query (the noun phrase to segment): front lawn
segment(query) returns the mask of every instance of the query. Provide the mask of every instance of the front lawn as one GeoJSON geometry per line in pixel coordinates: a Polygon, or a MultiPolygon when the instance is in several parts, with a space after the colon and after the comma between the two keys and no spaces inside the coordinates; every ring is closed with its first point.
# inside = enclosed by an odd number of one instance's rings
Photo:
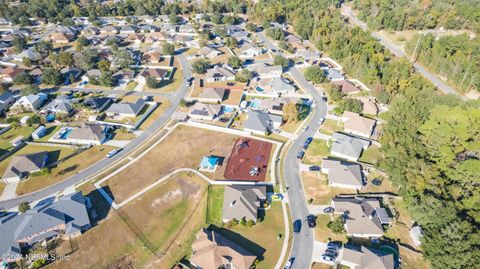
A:
{"type": "Polygon", "coordinates": [[[338,121],[330,119],[325,119],[324,123],[322,124],[320,128],[320,132],[324,134],[330,135],[336,132],[342,131],[343,129],[343,123],[341,123],[338,121]]]}
{"type": "Polygon", "coordinates": [[[314,139],[310,144],[305,153],[306,153],[304,158],[303,163],[308,164],[313,164],[320,165],[322,159],[328,156],[330,152],[330,148],[327,144],[327,141],[320,139],[314,139]]]}
{"type": "Polygon", "coordinates": [[[0,149],[1,151],[5,151],[10,149],[14,147],[11,145],[11,141],[18,137],[19,136],[23,136],[26,140],[36,128],[32,126],[19,126],[17,127],[13,127],[11,128],[6,132],[0,135],[0,149]]]}
{"type": "Polygon", "coordinates": [[[333,216],[329,214],[321,214],[323,215],[318,215],[316,220],[315,235],[315,240],[323,242],[328,242],[329,240],[334,241],[341,241],[344,243],[348,242],[347,241],[346,234],[334,234],[327,226],[328,223],[338,216],[335,215],[333,216]]]}
{"type": "Polygon", "coordinates": [[[325,175],[319,172],[302,172],[301,174],[302,180],[306,195],[307,201],[312,204],[325,205],[331,203],[331,199],[340,194],[351,194],[356,192],[354,190],[338,188],[329,186],[325,175]]]}

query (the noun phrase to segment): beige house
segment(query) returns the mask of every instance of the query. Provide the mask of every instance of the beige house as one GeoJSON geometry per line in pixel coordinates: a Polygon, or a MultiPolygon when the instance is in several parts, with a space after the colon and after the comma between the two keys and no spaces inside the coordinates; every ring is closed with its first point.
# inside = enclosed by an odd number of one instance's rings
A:
{"type": "Polygon", "coordinates": [[[225,94],[225,89],[223,88],[204,88],[203,90],[196,99],[200,102],[211,103],[220,103],[223,101],[225,94]]]}
{"type": "Polygon", "coordinates": [[[239,220],[243,219],[257,221],[258,209],[261,208],[266,199],[266,186],[226,186],[224,193],[224,198],[222,214],[222,218],[223,222],[227,222],[233,219],[239,220]]]}
{"type": "Polygon", "coordinates": [[[354,99],[360,100],[362,103],[362,109],[363,113],[373,115],[377,115],[377,114],[379,110],[376,103],[375,99],[370,97],[358,96],[360,97],[354,97],[354,99]]]}
{"type": "Polygon", "coordinates": [[[227,268],[244,269],[249,269],[257,257],[217,232],[205,229],[201,229],[196,235],[196,239],[192,245],[193,254],[189,260],[196,268],[209,269],[227,268]]]}
{"type": "Polygon", "coordinates": [[[343,162],[331,159],[323,159],[321,168],[321,172],[327,174],[329,186],[343,188],[359,190],[363,187],[363,178],[360,164],[353,163],[343,162]]]}
{"type": "Polygon", "coordinates": [[[360,248],[356,248],[347,244],[343,249],[340,264],[348,267],[352,269],[394,269],[394,255],[392,254],[382,252],[378,250],[370,249],[366,247],[362,246],[360,248]]]}
{"type": "Polygon", "coordinates": [[[222,106],[217,104],[207,104],[199,102],[196,102],[192,107],[189,113],[189,117],[193,119],[202,120],[207,120],[211,121],[218,117],[221,113],[222,110],[222,106]]]}
{"type": "Polygon", "coordinates": [[[344,122],[344,126],[345,132],[365,137],[370,137],[374,131],[376,120],[364,117],[355,112],[345,111],[342,116],[342,121],[344,122]]]}

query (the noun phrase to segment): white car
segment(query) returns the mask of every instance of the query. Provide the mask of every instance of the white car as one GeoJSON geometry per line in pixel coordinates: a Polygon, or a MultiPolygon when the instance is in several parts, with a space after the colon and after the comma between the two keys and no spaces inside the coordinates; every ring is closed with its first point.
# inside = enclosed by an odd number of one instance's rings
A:
{"type": "Polygon", "coordinates": [[[107,153],[106,157],[109,158],[115,155],[123,149],[121,148],[117,149],[115,149],[107,153]]]}
{"type": "Polygon", "coordinates": [[[324,123],[325,119],[325,117],[324,119],[323,117],[319,119],[318,123],[321,125],[324,123]]]}
{"type": "Polygon", "coordinates": [[[322,255],[321,257],[323,261],[330,262],[334,262],[335,259],[333,257],[325,255],[322,255]]]}

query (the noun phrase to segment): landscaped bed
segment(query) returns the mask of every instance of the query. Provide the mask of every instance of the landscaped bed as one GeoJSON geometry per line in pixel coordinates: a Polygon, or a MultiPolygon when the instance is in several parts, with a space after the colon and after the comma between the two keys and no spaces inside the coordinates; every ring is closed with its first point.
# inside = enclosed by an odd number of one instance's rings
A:
{"type": "MultiPolygon", "coordinates": [[[[197,168],[203,156],[214,155],[224,157],[226,161],[230,154],[234,141],[237,137],[233,135],[203,129],[180,125],[162,141],[141,158],[113,177],[102,183],[102,186],[108,186],[113,194],[115,202],[119,203],[132,195],[173,171],[180,168],[197,168]]],[[[206,175],[212,179],[224,179],[225,163],[218,167],[215,173],[206,173],[206,175]]]]}

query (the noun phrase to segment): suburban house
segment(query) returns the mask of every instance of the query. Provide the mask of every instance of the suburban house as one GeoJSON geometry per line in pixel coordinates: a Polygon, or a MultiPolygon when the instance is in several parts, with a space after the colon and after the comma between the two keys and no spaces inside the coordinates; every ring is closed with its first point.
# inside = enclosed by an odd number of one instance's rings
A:
{"type": "Polygon", "coordinates": [[[126,84],[132,81],[135,73],[133,70],[125,69],[121,69],[123,70],[119,70],[112,75],[112,77],[116,80],[118,85],[126,84]]]}
{"type": "Polygon", "coordinates": [[[111,35],[116,34],[118,33],[118,29],[114,26],[108,25],[106,26],[105,26],[99,29],[100,33],[100,34],[105,35],[111,35]]]}
{"type": "Polygon", "coordinates": [[[325,76],[332,82],[340,81],[345,79],[345,76],[342,75],[341,72],[335,69],[331,68],[328,68],[324,70],[324,72],[325,76]]]}
{"type": "Polygon", "coordinates": [[[0,114],[5,112],[15,101],[15,97],[9,92],[8,91],[4,91],[0,96],[0,114]]]}
{"type": "Polygon", "coordinates": [[[84,125],[80,127],[70,129],[68,134],[63,138],[61,138],[64,142],[72,144],[93,145],[99,145],[104,143],[108,138],[108,133],[107,135],[108,130],[105,125],[96,124],[91,125],[84,125]]]}
{"type": "Polygon", "coordinates": [[[263,50],[250,43],[245,43],[239,50],[239,58],[244,59],[252,59],[257,56],[261,55],[263,52],[263,50]]]}
{"type": "Polygon", "coordinates": [[[196,99],[200,102],[211,103],[220,103],[223,101],[225,94],[225,89],[223,88],[204,88],[201,93],[200,93],[196,99]]]}
{"type": "Polygon", "coordinates": [[[77,236],[91,227],[90,222],[85,203],[85,200],[81,192],[74,193],[62,196],[55,201],[49,203],[38,205],[22,214],[14,213],[8,213],[0,218],[0,251],[2,259],[8,262],[12,262],[22,257],[22,250],[28,248],[37,243],[50,240],[54,238],[63,238],[67,239],[73,236],[77,236]]]}
{"type": "Polygon", "coordinates": [[[215,172],[220,162],[220,157],[210,155],[212,156],[204,156],[201,161],[199,168],[199,171],[204,172],[211,172],[211,173],[215,172]]]}
{"type": "Polygon", "coordinates": [[[159,51],[147,51],[149,52],[145,52],[142,56],[142,58],[145,62],[150,63],[158,63],[161,61],[162,57],[162,53],[159,51]]]}
{"type": "Polygon", "coordinates": [[[47,94],[41,93],[37,93],[39,94],[31,94],[24,96],[23,96],[14,103],[11,108],[12,110],[26,112],[33,112],[39,109],[42,105],[48,98],[47,94]]]}
{"type": "Polygon", "coordinates": [[[120,34],[125,35],[132,34],[136,33],[136,26],[128,25],[124,25],[120,27],[119,32],[120,34]]]}
{"type": "Polygon", "coordinates": [[[340,89],[342,93],[347,95],[352,94],[356,94],[361,92],[361,89],[359,88],[353,83],[347,80],[335,80],[337,81],[332,81],[332,84],[339,86],[340,89]]]}
{"type": "Polygon", "coordinates": [[[282,73],[283,73],[282,66],[276,65],[278,66],[267,65],[269,64],[263,63],[258,63],[251,65],[250,69],[251,69],[254,75],[260,78],[277,78],[281,77],[282,73]]]}
{"type": "Polygon", "coordinates": [[[64,84],[68,85],[68,84],[72,83],[80,78],[82,73],[82,70],[78,68],[74,68],[66,67],[60,70],[61,75],[64,77],[64,84]]]}
{"type": "Polygon", "coordinates": [[[181,33],[185,33],[192,34],[196,32],[195,28],[190,24],[183,24],[178,27],[178,32],[181,33]]]}
{"type": "Polygon", "coordinates": [[[161,32],[151,32],[147,34],[146,35],[144,41],[146,43],[153,43],[161,41],[165,41],[167,38],[165,34],[161,32]]]}
{"type": "Polygon", "coordinates": [[[192,245],[193,253],[189,260],[192,265],[196,268],[209,269],[227,268],[244,269],[250,269],[257,257],[253,254],[244,249],[232,241],[215,231],[202,228],[196,235],[196,238],[192,245]]]}
{"type": "Polygon", "coordinates": [[[42,59],[43,58],[41,54],[37,52],[34,48],[24,49],[21,53],[13,56],[13,60],[19,62],[23,62],[24,58],[26,58],[32,61],[38,61],[42,59]]]}
{"type": "Polygon", "coordinates": [[[150,77],[151,77],[158,81],[166,80],[168,79],[167,74],[169,73],[168,70],[159,68],[148,68],[144,70],[137,76],[137,78],[141,83],[145,83],[147,78],[150,77]]]}
{"type": "Polygon", "coordinates": [[[75,36],[71,34],[61,32],[58,32],[50,34],[50,40],[54,43],[63,44],[67,44],[72,41],[74,40],[75,36]]]}
{"type": "Polygon", "coordinates": [[[224,53],[214,48],[212,48],[208,46],[204,46],[198,50],[198,54],[203,57],[211,59],[216,57],[224,53]]]}
{"type": "Polygon", "coordinates": [[[392,254],[383,252],[378,250],[365,247],[366,246],[357,247],[347,244],[343,249],[341,258],[340,259],[340,264],[348,267],[352,269],[394,269],[394,255],[392,254]]]}
{"type": "Polygon", "coordinates": [[[4,173],[2,178],[5,183],[17,182],[28,177],[30,173],[39,171],[47,165],[48,159],[48,152],[44,151],[23,155],[13,156],[4,173]]]}
{"type": "Polygon", "coordinates": [[[93,97],[89,98],[84,101],[84,105],[88,106],[90,109],[98,113],[103,111],[113,103],[113,101],[111,98],[105,97],[93,97]]]}
{"type": "Polygon", "coordinates": [[[90,25],[86,27],[80,31],[82,35],[87,36],[93,35],[97,35],[101,32],[100,31],[97,27],[90,25]]]}
{"type": "Polygon", "coordinates": [[[384,232],[382,225],[390,225],[390,219],[384,207],[381,207],[379,199],[371,198],[353,197],[355,198],[336,198],[332,199],[332,206],[334,209],[336,214],[342,214],[345,220],[345,228],[347,236],[359,237],[366,238],[370,237],[377,238],[382,236],[384,232]]]}
{"type": "Polygon", "coordinates": [[[110,106],[105,112],[106,112],[107,116],[111,117],[114,116],[128,117],[133,118],[137,116],[143,109],[147,104],[145,100],[141,98],[139,98],[135,103],[131,103],[127,102],[123,103],[115,103],[110,106]]]}
{"type": "Polygon", "coordinates": [[[362,103],[362,112],[366,114],[375,115],[377,114],[379,110],[375,100],[374,98],[362,96],[354,97],[354,99],[360,100],[362,103]]]}
{"type": "Polygon", "coordinates": [[[251,43],[252,41],[249,37],[249,33],[245,31],[240,31],[236,32],[235,31],[232,35],[231,33],[231,37],[235,38],[238,42],[238,44],[240,44],[251,43]]]}
{"type": "Polygon", "coordinates": [[[360,164],[353,163],[343,162],[331,159],[322,159],[321,172],[327,174],[329,186],[342,188],[353,189],[357,190],[363,188],[363,178],[360,164]]]}
{"type": "Polygon", "coordinates": [[[295,52],[295,56],[302,58],[307,62],[313,64],[317,63],[319,61],[320,57],[320,53],[309,50],[298,50],[295,52]]]}
{"type": "Polygon", "coordinates": [[[331,155],[351,161],[357,161],[361,155],[362,151],[368,149],[371,143],[370,141],[345,134],[336,132],[331,137],[332,144],[331,145],[331,155]]]}
{"type": "Polygon", "coordinates": [[[281,95],[291,94],[295,93],[295,87],[286,79],[282,77],[276,77],[269,81],[268,86],[271,87],[272,91],[276,94],[280,96],[281,95]]]}
{"type": "Polygon", "coordinates": [[[290,98],[281,96],[279,97],[272,98],[266,99],[255,99],[251,100],[251,107],[256,110],[260,110],[271,114],[279,115],[283,115],[283,108],[285,104],[292,103],[297,103],[297,99],[296,101],[295,98],[290,98]]]}
{"type": "Polygon", "coordinates": [[[227,222],[234,219],[239,220],[245,219],[246,221],[251,220],[255,222],[257,221],[258,209],[263,207],[263,204],[267,198],[266,193],[266,186],[242,186],[238,185],[236,186],[225,186],[224,195],[223,207],[222,212],[222,218],[223,222],[227,222]]]}
{"type": "Polygon", "coordinates": [[[214,68],[208,69],[206,74],[204,79],[208,82],[225,81],[230,81],[235,79],[235,71],[231,68],[225,65],[215,65],[214,68]]]}
{"type": "Polygon", "coordinates": [[[62,95],[53,100],[46,105],[44,106],[42,110],[47,112],[54,113],[69,114],[73,111],[73,107],[70,100],[69,100],[67,96],[63,95],[62,95]]]}
{"type": "Polygon", "coordinates": [[[1,71],[0,76],[5,82],[12,82],[15,77],[25,72],[25,70],[21,68],[9,66],[1,71]]]}
{"type": "Polygon", "coordinates": [[[257,111],[249,110],[247,113],[247,118],[243,126],[243,130],[253,133],[263,135],[267,132],[270,133],[279,128],[283,121],[282,116],[269,114],[267,113],[257,111]]]}
{"type": "Polygon", "coordinates": [[[364,117],[356,113],[348,111],[344,111],[342,116],[342,120],[344,123],[344,131],[356,135],[362,136],[367,138],[371,136],[375,128],[376,120],[364,117]]]}
{"type": "Polygon", "coordinates": [[[192,107],[188,115],[189,115],[190,118],[200,120],[213,120],[219,116],[221,116],[220,115],[222,111],[222,105],[216,104],[207,104],[199,102],[196,102],[192,107]]]}

